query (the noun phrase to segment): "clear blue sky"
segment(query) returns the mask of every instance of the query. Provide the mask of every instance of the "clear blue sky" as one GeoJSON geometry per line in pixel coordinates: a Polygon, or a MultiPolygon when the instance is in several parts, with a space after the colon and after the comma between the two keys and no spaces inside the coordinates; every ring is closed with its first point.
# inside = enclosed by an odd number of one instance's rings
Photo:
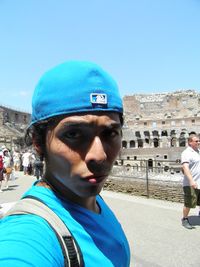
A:
{"type": "Polygon", "coordinates": [[[122,96],[137,93],[171,92],[182,89],[193,89],[200,92],[200,0],[63,0],[0,0],[0,103],[31,112],[31,98],[35,85],[42,74],[51,67],[66,60],[77,59],[94,61],[107,70],[117,80],[122,96]]]}

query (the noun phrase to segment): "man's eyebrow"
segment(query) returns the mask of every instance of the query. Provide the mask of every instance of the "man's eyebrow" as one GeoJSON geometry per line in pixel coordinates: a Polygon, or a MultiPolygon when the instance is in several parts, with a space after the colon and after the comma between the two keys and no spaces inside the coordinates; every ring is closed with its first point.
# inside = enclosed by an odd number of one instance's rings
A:
{"type": "Polygon", "coordinates": [[[67,121],[69,122],[64,122],[62,123],[62,127],[76,126],[89,125],[89,123],[81,121],[67,121]]]}
{"type": "MultiPolygon", "coordinates": [[[[86,127],[91,125],[92,126],[96,126],[95,122],[77,121],[66,121],[68,122],[63,122],[61,127],[66,127],[75,126],[79,127],[82,126],[80,127],[84,126],[82,127],[86,126],[86,127]]],[[[121,123],[119,122],[112,122],[108,124],[100,125],[100,127],[107,128],[121,128],[121,123]]]]}
{"type": "Polygon", "coordinates": [[[105,125],[105,127],[112,128],[121,128],[121,126],[122,128],[121,123],[115,122],[113,122],[107,125],[105,125]]]}

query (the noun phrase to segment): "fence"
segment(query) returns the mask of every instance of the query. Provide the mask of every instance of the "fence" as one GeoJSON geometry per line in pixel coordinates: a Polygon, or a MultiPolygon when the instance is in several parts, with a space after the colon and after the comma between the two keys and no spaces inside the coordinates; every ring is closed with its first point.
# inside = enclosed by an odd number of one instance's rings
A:
{"type": "Polygon", "coordinates": [[[118,160],[115,164],[112,171],[111,176],[111,180],[107,182],[106,187],[112,190],[123,192],[135,195],[139,195],[161,199],[174,201],[178,202],[182,202],[182,177],[180,161],[154,160],[133,160],[118,160]]]}

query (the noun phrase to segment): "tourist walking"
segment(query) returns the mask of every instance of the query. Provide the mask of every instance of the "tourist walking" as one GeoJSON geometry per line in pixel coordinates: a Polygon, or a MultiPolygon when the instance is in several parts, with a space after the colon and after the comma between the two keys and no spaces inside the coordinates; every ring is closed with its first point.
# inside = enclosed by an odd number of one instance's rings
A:
{"type": "Polygon", "coordinates": [[[44,166],[43,157],[37,154],[35,155],[34,168],[34,174],[36,177],[38,181],[40,179],[41,177],[42,179],[44,166]]]}
{"type": "Polygon", "coordinates": [[[15,150],[12,155],[13,159],[13,166],[15,171],[19,171],[20,169],[20,153],[19,152],[15,150]]]}
{"type": "Polygon", "coordinates": [[[22,155],[22,163],[23,167],[24,175],[29,175],[32,171],[32,164],[33,156],[31,150],[29,150],[25,152],[22,155]]]}
{"type": "Polygon", "coordinates": [[[195,228],[190,224],[188,217],[191,208],[195,208],[197,205],[200,206],[200,160],[199,147],[200,143],[199,136],[195,134],[191,134],[188,139],[188,147],[182,152],[181,157],[182,168],[183,176],[183,180],[184,202],[183,213],[182,224],[186,229],[191,229],[195,228]]]}
{"type": "Polygon", "coordinates": [[[4,156],[0,155],[0,193],[4,192],[2,190],[2,183],[4,179],[4,170],[3,157],[4,156]]]}
{"type": "Polygon", "coordinates": [[[6,149],[4,149],[3,152],[3,162],[5,173],[4,173],[5,189],[8,189],[8,182],[10,179],[12,172],[12,159],[8,150],[6,149]]]}
{"type": "MultiPolygon", "coordinates": [[[[33,145],[39,155],[44,157],[45,163],[45,171],[42,180],[36,181],[29,191],[25,193],[23,201],[35,203],[40,206],[45,204],[58,216],[69,230],[73,238],[65,237],[65,244],[73,256],[68,258],[63,256],[62,250],[55,232],[46,221],[39,216],[30,214],[9,216],[1,220],[0,229],[0,261],[5,266],[34,266],[57,267],[68,266],[73,259],[77,264],[69,266],[102,267],[130,267],[130,249],[124,232],[116,217],[100,195],[103,186],[107,179],[121,148],[121,135],[123,120],[123,112],[122,101],[119,95],[118,88],[114,80],[102,68],[91,62],[70,61],[62,64],[45,73],[39,82],[35,90],[32,101],[32,120],[26,136],[27,143],[33,145]],[[73,250],[76,243],[78,250],[73,250]]],[[[30,206],[29,213],[34,212],[30,206]]]]}

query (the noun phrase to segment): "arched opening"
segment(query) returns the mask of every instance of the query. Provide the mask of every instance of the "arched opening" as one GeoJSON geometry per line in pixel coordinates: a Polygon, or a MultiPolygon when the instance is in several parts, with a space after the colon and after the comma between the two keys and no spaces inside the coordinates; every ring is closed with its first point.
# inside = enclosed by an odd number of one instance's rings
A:
{"type": "Polygon", "coordinates": [[[144,142],[147,144],[151,143],[150,142],[150,132],[148,131],[144,131],[144,142]]]}
{"type": "Polygon", "coordinates": [[[138,139],[138,148],[142,148],[143,147],[143,143],[142,139],[138,139]]]}
{"type": "Polygon", "coordinates": [[[166,130],[164,130],[161,132],[161,136],[168,136],[168,134],[166,130]]]}
{"type": "Polygon", "coordinates": [[[145,138],[150,138],[150,132],[148,131],[144,131],[144,134],[145,138]]]}
{"type": "Polygon", "coordinates": [[[127,148],[127,143],[124,139],[122,142],[122,148],[127,148]]]}
{"type": "Polygon", "coordinates": [[[141,135],[139,131],[137,131],[136,130],[135,135],[137,138],[141,138],[141,135]]]}
{"type": "Polygon", "coordinates": [[[132,140],[130,142],[130,148],[135,148],[135,142],[136,141],[132,140]]]}
{"type": "Polygon", "coordinates": [[[158,138],[154,138],[153,141],[154,147],[158,147],[159,146],[159,142],[158,138]]]}
{"type": "Polygon", "coordinates": [[[176,137],[172,137],[174,138],[171,138],[171,147],[176,147],[177,138],[176,137]]]}
{"type": "Polygon", "coordinates": [[[176,131],[175,130],[171,130],[170,135],[172,137],[176,137],[176,131]]]}
{"type": "Polygon", "coordinates": [[[153,161],[154,160],[150,159],[148,161],[148,167],[149,169],[153,169],[153,161]]]}
{"type": "Polygon", "coordinates": [[[181,132],[179,139],[179,146],[181,147],[185,147],[186,145],[186,141],[185,132],[181,132]]]}
{"type": "Polygon", "coordinates": [[[152,133],[154,137],[158,137],[159,135],[158,131],[154,130],[152,133]]]}

